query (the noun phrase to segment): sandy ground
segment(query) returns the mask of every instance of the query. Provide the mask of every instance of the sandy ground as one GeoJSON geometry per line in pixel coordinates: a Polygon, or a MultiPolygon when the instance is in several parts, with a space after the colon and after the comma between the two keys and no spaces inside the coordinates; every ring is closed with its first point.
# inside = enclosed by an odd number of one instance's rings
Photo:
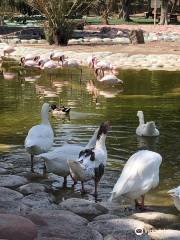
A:
{"type": "Polygon", "coordinates": [[[30,44],[30,45],[25,44],[20,46],[28,47],[27,46],[31,47],[40,48],[46,48],[59,50],[64,51],[88,52],[92,53],[95,52],[99,52],[108,51],[114,53],[129,53],[129,55],[142,54],[148,55],[151,54],[171,54],[180,55],[180,41],[172,42],[156,41],[154,42],[150,42],[148,43],[135,45],[129,44],[99,45],[93,45],[95,44],[87,45],[74,45],[62,47],[63,46],[57,46],[45,44],[44,45],[40,44],[34,45],[30,44]]]}

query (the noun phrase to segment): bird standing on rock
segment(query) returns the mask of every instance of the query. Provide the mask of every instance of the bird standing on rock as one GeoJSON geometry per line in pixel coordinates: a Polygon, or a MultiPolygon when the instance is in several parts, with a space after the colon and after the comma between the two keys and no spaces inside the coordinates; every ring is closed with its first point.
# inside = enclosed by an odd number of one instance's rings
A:
{"type": "Polygon", "coordinates": [[[104,169],[106,165],[107,159],[107,152],[105,143],[107,134],[110,127],[110,126],[109,122],[105,122],[100,125],[97,135],[95,147],[91,148],[87,148],[83,150],[79,153],[79,159],[76,161],[68,161],[72,178],[76,181],[81,181],[81,187],[82,185],[81,192],[85,194],[84,183],[85,182],[89,180],[94,179],[95,185],[95,187],[94,196],[97,197],[97,187],[100,180],[104,173],[104,169]]]}
{"type": "Polygon", "coordinates": [[[39,154],[47,152],[52,147],[54,139],[54,134],[48,118],[48,114],[50,109],[50,105],[48,103],[44,103],[42,107],[41,114],[41,124],[33,126],[29,131],[27,136],[25,140],[25,148],[27,151],[31,156],[31,171],[34,172],[34,165],[33,158],[34,160],[34,155],[39,155],[39,154]]]}
{"type": "Polygon", "coordinates": [[[162,158],[160,154],[147,150],[142,150],[137,152],[130,157],[126,163],[118,180],[113,189],[110,200],[112,201],[114,200],[118,200],[123,196],[131,199],[135,201],[135,207],[144,210],[146,209],[144,205],[144,197],[147,192],[151,189],[156,187],[159,183],[159,168],[161,164],[162,160],[162,158]],[[141,203],[140,205],[137,199],[141,197],[142,199],[141,203]]]}

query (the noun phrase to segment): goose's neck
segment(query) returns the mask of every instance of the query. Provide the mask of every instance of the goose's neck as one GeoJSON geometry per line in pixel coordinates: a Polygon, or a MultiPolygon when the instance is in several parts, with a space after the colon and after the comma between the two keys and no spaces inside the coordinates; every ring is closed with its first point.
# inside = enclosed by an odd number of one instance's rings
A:
{"type": "Polygon", "coordinates": [[[98,140],[96,142],[96,148],[100,148],[104,150],[105,151],[106,151],[106,147],[105,143],[106,139],[106,134],[102,134],[98,140]]]}
{"type": "Polygon", "coordinates": [[[48,116],[48,112],[42,111],[41,114],[41,124],[51,125],[50,124],[48,116]]]}
{"type": "Polygon", "coordinates": [[[90,139],[87,145],[86,146],[87,149],[92,148],[96,145],[97,134],[99,129],[100,128],[96,129],[93,135],[90,139]]]}
{"type": "Polygon", "coordinates": [[[144,116],[145,115],[141,114],[137,117],[139,117],[139,125],[145,124],[144,123],[144,116]]]}

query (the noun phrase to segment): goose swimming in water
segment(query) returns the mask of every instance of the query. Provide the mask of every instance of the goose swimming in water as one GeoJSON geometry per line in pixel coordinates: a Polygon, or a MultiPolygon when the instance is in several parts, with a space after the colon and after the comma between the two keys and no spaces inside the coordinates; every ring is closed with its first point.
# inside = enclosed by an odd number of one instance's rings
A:
{"type": "Polygon", "coordinates": [[[69,113],[71,109],[72,108],[63,107],[65,106],[59,107],[58,107],[54,104],[52,105],[51,106],[52,111],[51,111],[53,115],[60,115],[69,114],[69,113]]]}
{"type": "Polygon", "coordinates": [[[158,129],[157,129],[154,121],[152,121],[145,123],[144,120],[144,116],[143,111],[139,111],[138,110],[137,115],[139,119],[139,125],[136,130],[136,134],[140,136],[159,136],[159,134],[160,134],[158,129]]]}
{"type": "Polygon", "coordinates": [[[169,193],[173,198],[175,207],[180,211],[180,186],[176,187],[178,188],[170,189],[172,190],[168,191],[168,195],[169,193]]]}
{"type": "MultiPolygon", "coordinates": [[[[52,151],[39,155],[39,157],[45,161],[45,164],[47,172],[50,172],[58,175],[64,177],[64,181],[63,186],[65,187],[67,183],[67,176],[70,175],[70,171],[69,166],[67,162],[68,160],[70,161],[74,160],[75,162],[78,158],[79,152],[83,150],[88,148],[92,148],[95,146],[97,135],[99,129],[100,128],[96,129],[93,135],[90,139],[87,145],[84,148],[82,145],[78,144],[64,144],[63,146],[59,147],[58,147],[52,151]]],[[[76,182],[73,178],[74,182],[75,184],[76,182]]]]}
{"type": "Polygon", "coordinates": [[[48,114],[49,112],[50,106],[48,103],[44,103],[42,107],[41,114],[41,124],[33,126],[29,131],[27,136],[25,140],[25,148],[30,155],[31,155],[31,171],[34,172],[34,166],[33,161],[34,155],[39,155],[39,154],[47,152],[52,147],[54,138],[54,134],[48,118],[48,114]]]}
{"type": "Polygon", "coordinates": [[[160,154],[147,150],[140,150],[131,156],[126,163],[118,180],[113,189],[110,200],[112,201],[114,200],[118,200],[122,197],[126,197],[131,199],[135,201],[135,204],[136,208],[140,208],[141,210],[145,210],[144,203],[144,197],[147,192],[151,189],[156,187],[159,183],[159,168],[162,161],[162,158],[160,154]],[[142,200],[141,204],[139,204],[138,200],[141,196],[142,200]]]}
{"type": "Polygon", "coordinates": [[[91,148],[87,148],[82,151],[80,151],[79,155],[79,159],[76,161],[68,161],[68,162],[70,169],[71,175],[75,181],[81,181],[81,185],[82,187],[81,192],[85,194],[84,183],[84,182],[89,180],[94,179],[95,183],[95,189],[94,196],[97,197],[97,187],[100,180],[104,173],[104,169],[106,165],[107,159],[107,152],[105,143],[108,130],[109,130],[110,126],[109,122],[105,122],[100,125],[97,135],[95,147],[91,148]]]}

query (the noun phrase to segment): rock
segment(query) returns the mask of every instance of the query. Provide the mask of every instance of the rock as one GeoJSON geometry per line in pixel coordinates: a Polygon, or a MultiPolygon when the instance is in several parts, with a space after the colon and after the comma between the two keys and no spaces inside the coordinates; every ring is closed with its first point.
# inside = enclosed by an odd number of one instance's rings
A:
{"type": "Polygon", "coordinates": [[[143,44],[144,43],[144,39],[143,32],[140,28],[139,30],[131,30],[129,33],[129,38],[131,43],[134,44],[143,44]]]}
{"type": "Polygon", "coordinates": [[[138,220],[124,218],[124,219],[119,218],[119,219],[102,220],[90,222],[88,225],[90,227],[95,230],[99,232],[105,237],[110,234],[114,234],[114,233],[118,234],[122,234],[126,233],[126,234],[130,233],[134,233],[134,232],[136,228],[145,230],[146,231],[153,229],[153,226],[150,225],[138,220]]]}
{"type": "Polygon", "coordinates": [[[106,240],[150,240],[150,238],[147,233],[141,234],[143,235],[138,235],[134,232],[131,233],[131,232],[127,233],[115,233],[108,235],[103,239],[106,240]]]}
{"type": "Polygon", "coordinates": [[[97,203],[92,202],[88,200],[76,198],[70,198],[59,204],[60,208],[62,209],[71,211],[75,213],[88,219],[91,219],[97,216],[102,214],[106,214],[108,211],[106,208],[101,205],[97,203]]]}
{"type": "Polygon", "coordinates": [[[0,212],[3,213],[18,214],[20,214],[21,209],[20,206],[20,201],[18,200],[16,201],[0,201],[0,212]]]}
{"type": "Polygon", "coordinates": [[[150,236],[152,240],[179,240],[180,238],[180,231],[174,230],[153,230],[155,231],[151,231],[149,234],[149,236],[150,236]]]}
{"type": "Polygon", "coordinates": [[[108,220],[111,219],[118,219],[119,217],[120,216],[109,214],[105,214],[98,216],[93,219],[93,221],[105,220],[108,219],[108,220]]]}
{"type": "Polygon", "coordinates": [[[18,187],[27,183],[27,179],[23,177],[15,175],[1,175],[0,178],[0,187],[8,187],[12,188],[10,187],[14,188],[18,187]]]}
{"type": "MultiPolygon", "coordinates": [[[[101,240],[103,239],[101,234],[94,230],[86,226],[88,222],[87,220],[71,212],[62,210],[54,210],[56,211],[50,210],[44,210],[39,211],[35,211],[36,216],[37,214],[46,222],[46,226],[40,228],[39,233],[39,239],[48,238],[52,240],[54,238],[58,238],[62,240],[80,239],[85,240],[101,240]]],[[[32,215],[28,216],[32,219],[32,215]]],[[[37,220],[37,216],[36,217],[37,220]]]]}
{"type": "Polygon", "coordinates": [[[46,191],[46,187],[42,184],[38,183],[31,183],[24,185],[19,188],[19,190],[22,194],[27,195],[35,193],[44,192],[46,191]]]}
{"type": "Polygon", "coordinates": [[[29,212],[36,209],[36,210],[41,209],[55,209],[56,207],[57,206],[53,204],[53,200],[54,200],[49,194],[44,192],[40,192],[40,193],[31,194],[23,198],[21,202],[21,211],[25,212],[23,213],[29,212]]]}
{"type": "Polygon", "coordinates": [[[8,201],[14,201],[19,200],[23,198],[23,196],[20,192],[19,194],[18,192],[4,187],[0,187],[0,199],[1,203],[3,201],[7,202],[8,201]]]}
{"type": "Polygon", "coordinates": [[[156,227],[159,228],[165,227],[167,225],[172,224],[176,222],[178,222],[178,217],[175,215],[171,214],[167,214],[159,212],[146,212],[142,213],[136,213],[131,216],[130,217],[130,218],[137,219],[141,221],[143,221],[156,227]]]}
{"type": "Polygon", "coordinates": [[[0,167],[0,174],[7,174],[8,172],[8,170],[0,167]]]}
{"type": "Polygon", "coordinates": [[[2,238],[10,240],[34,240],[37,236],[37,229],[35,225],[29,220],[26,218],[20,216],[8,214],[0,214],[0,238],[2,238]]]}
{"type": "Polygon", "coordinates": [[[39,42],[35,39],[31,39],[30,41],[29,39],[29,43],[32,44],[37,44],[39,42]]]}

